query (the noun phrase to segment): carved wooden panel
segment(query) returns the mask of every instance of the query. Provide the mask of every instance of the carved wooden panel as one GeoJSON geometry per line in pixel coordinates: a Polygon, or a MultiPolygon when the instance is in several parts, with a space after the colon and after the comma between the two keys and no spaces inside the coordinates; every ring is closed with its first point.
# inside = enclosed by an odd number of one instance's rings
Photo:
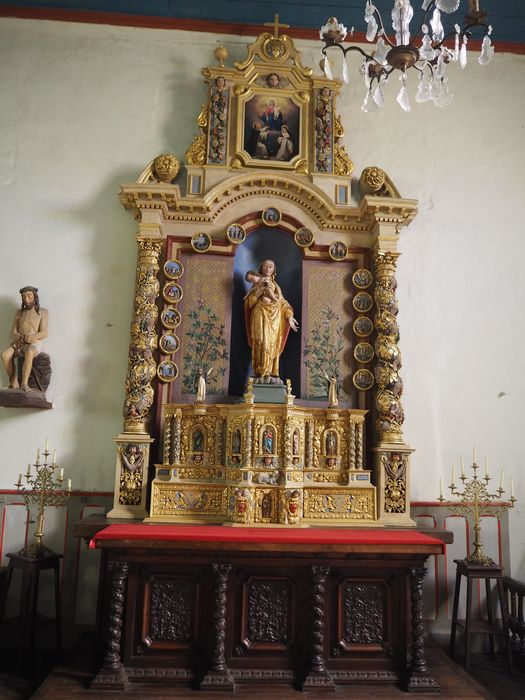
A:
{"type": "Polygon", "coordinates": [[[153,576],[146,584],[144,590],[144,611],[141,638],[143,643],[149,648],[160,648],[189,647],[197,637],[198,607],[198,583],[190,576],[153,576]]]}
{"type": "Polygon", "coordinates": [[[338,618],[338,646],[344,650],[351,650],[370,651],[382,648],[390,641],[389,621],[391,604],[389,586],[385,580],[373,580],[347,579],[339,585],[338,618]]]}
{"type": "Polygon", "coordinates": [[[287,648],[293,640],[292,619],[292,612],[294,605],[292,583],[286,578],[254,577],[247,580],[243,586],[242,601],[242,623],[241,642],[244,648],[275,649],[287,648]]]}

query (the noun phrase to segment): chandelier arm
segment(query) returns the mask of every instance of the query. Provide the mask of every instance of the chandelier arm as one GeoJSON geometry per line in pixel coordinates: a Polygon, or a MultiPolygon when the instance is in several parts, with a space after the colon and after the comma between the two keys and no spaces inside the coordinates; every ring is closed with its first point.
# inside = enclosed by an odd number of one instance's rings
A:
{"type": "Polygon", "coordinates": [[[354,45],[349,46],[345,48],[342,44],[337,42],[326,44],[321,50],[322,54],[327,58],[327,49],[330,48],[336,47],[340,49],[345,57],[348,52],[353,51],[357,51],[362,55],[369,60],[374,60],[373,56],[367,53],[359,47],[354,45]]]}
{"type": "MultiPolygon", "coordinates": [[[[484,22],[473,22],[460,29],[459,35],[462,40],[465,35],[468,38],[470,38],[472,34],[471,29],[477,27],[482,27],[485,31],[485,35],[488,33],[490,25],[484,22]]],[[[433,45],[433,49],[438,49],[442,47],[448,39],[452,38],[456,35],[456,31],[454,30],[446,34],[442,40],[437,44],[433,45]]]]}
{"type": "Polygon", "coordinates": [[[390,47],[394,48],[396,45],[390,40],[386,31],[384,27],[383,21],[380,13],[378,9],[374,6],[374,14],[380,28],[376,34],[376,38],[382,36],[386,41],[390,47]]]}

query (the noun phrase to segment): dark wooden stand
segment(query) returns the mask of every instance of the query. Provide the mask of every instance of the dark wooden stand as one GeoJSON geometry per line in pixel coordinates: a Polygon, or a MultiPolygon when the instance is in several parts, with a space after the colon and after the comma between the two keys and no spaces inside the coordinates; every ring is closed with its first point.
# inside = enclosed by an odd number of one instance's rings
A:
{"type": "Polygon", "coordinates": [[[18,670],[22,669],[22,664],[26,652],[33,653],[35,632],[37,621],[38,593],[40,572],[49,569],[54,570],[55,598],[55,630],[57,651],[60,655],[62,649],[61,626],[60,571],[60,560],[63,555],[53,553],[49,555],[37,557],[28,557],[18,554],[11,553],[7,555],[9,562],[6,580],[0,605],[0,618],[4,619],[6,600],[14,569],[20,569],[22,576],[18,622],[18,670]]]}
{"type": "Polygon", "coordinates": [[[512,674],[512,652],[506,603],[503,586],[502,567],[496,565],[488,566],[463,560],[454,560],[457,567],[449,654],[453,658],[455,650],[456,633],[458,626],[464,630],[464,668],[468,671],[470,667],[471,643],[471,636],[475,634],[484,634],[489,636],[490,656],[494,657],[494,644],[496,635],[502,635],[509,666],[509,670],[512,674]],[[485,580],[487,620],[472,620],[472,588],[474,580],[485,580]],[[461,583],[463,575],[466,579],[467,584],[466,617],[465,621],[458,621],[458,611],[461,583]],[[491,594],[491,579],[495,579],[501,613],[501,626],[496,622],[493,614],[491,594]]]}
{"type": "Polygon", "coordinates": [[[423,545],[324,544],[248,542],[128,540],[123,537],[97,542],[103,551],[106,570],[103,608],[105,656],[102,666],[92,682],[92,688],[124,689],[129,683],[157,681],[210,690],[231,690],[254,682],[273,683],[275,691],[298,688],[333,691],[344,684],[397,684],[409,691],[439,691],[439,686],[431,676],[425,660],[422,617],[422,586],[427,555],[441,553],[442,545],[437,541],[423,545]]]}

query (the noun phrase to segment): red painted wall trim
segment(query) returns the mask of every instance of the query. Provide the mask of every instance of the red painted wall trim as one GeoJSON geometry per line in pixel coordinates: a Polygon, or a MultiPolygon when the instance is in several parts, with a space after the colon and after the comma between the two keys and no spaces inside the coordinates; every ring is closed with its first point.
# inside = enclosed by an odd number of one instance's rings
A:
{"type": "MultiPolygon", "coordinates": [[[[222,22],[214,20],[202,20],[182,18],[168,18],[164,17],[78,10],[69,10],[54,8],[24,8],[7,5],[0,7],[0,16],[25,19],[74,22],[111,25],[118,26],[179,30],[220,34],[229,34],[243,36],[257,36],[264,31],[268,31],[268,27],[261,25],[222,22]]],[[[286,30],[286,34],[297,39],[319,40],[318,30],[298,27],[292,27],[286,30]]],[[[499,42],[495,40],[496,51],[500,53],[525,54],[525,44],[514,42],[499,42]]],[[[367,43],[363,32],[357,32],[352,36],[355,43],[367,43]]],[[[479,51],[481,42],[471,39],[468,45],[470,51],[479,51]]]]}

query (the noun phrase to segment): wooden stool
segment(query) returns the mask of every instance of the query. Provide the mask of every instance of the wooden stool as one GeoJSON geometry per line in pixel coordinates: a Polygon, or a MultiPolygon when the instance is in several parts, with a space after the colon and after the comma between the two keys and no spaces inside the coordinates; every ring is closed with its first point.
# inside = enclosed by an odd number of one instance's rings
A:
{"type": "Polygon", "coordinates": [[[485,566],[481,564],[462,560],[454,560],[457,567],[449,654],[453,659],[455,647],[456,630],[458,626],[464,629],[464,667],[467,672],[470,667],[470,637],[474,634],[489,634],[489,640],[490,656],[494,657],[494,640],[496,635],[503,635],[509,668],[509,672],[512,673],[513,662],[507,610],[503,587],[502,567],[497,565],[485,566]],[[485,579],[487,621],[472,620],[472,584],[475,579],[485,579]],[[462,575],[467,578],[466,620],[462,622],[457,620],[462,575]],[[493,615],[491,595],[491,579],[495,579],[501,613],[502,624],[500,625],[496,622],[493,615]]]}
{"type": "Polygon", "coordinates": [[[7,555],[9,562],[4,589],[0,604],[0,619],[4,619],[5,611],[5,606],[14,568],[22,571],[22,580],[18,621],[19,625],[18,634],[18,670],[20,670],[25,651],[33,652],[35,631],[37,620],[38,594],[40,572],[47,569],[54,569],[55,597],[55,623],[56,645],[59,654],[62,648],[61,629],[60,572],[59,562],[63,555],[53,553],[47,556],[33,557],[28,557],[18,554],[11,553],[7,555]]]}

